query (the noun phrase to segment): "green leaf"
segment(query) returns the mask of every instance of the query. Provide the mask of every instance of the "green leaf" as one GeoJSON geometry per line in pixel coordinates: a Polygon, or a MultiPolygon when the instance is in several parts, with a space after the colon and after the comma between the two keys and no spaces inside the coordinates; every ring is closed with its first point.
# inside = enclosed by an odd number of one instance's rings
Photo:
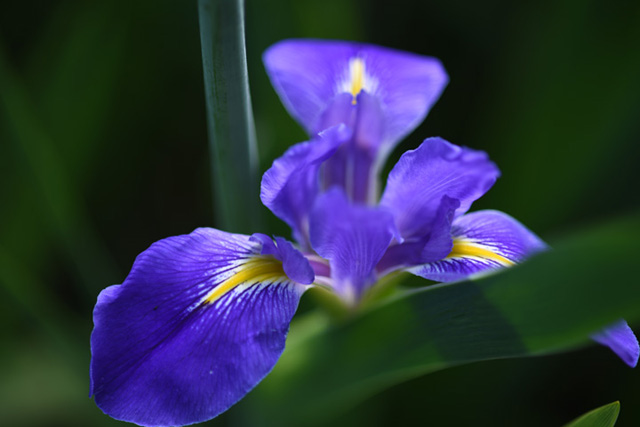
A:
{"type": "Polygon", "coordinates": [[[199,0],[199,17],[209,138],[214,188],[215,211],[220,213],[219,225],[227,231],[242,232],[254,232],[258,229],[259,197],[257,146],[249,91],[244,32],[244,9],[242,0],[199,0]]]}
{"type": "Polygon", "coordinates": [[[636,243],[640,237],[640,216],[636,215],[558,242],[551,251],[539,255],[520,265],[489,276],[455,283],[437,285],[406,292],[343,323],[323,327],[321,316],[304,320],[304,324],[313,326],[316,330],[305,330],[298,323],[292,326],[291,338],[280,362],[249,400],[253,407],[243,412],[255,414],[255,423],[286,422],[295,424],[312,419],[319,422],[384,388],[411,378],[448,367],[481,360],[538,355],[570,349],[590,342],[589,335],[624,316],[630,322],[640,319],[640,287],[636,286],[636,243]]]}
{"type": "MultiPolygon", "coordinates": [[[[83,286],[81,290],[86,293],[92,287],[96,289],[104,282],[104,278],[115,277],[111,256],[97,235],[74,181],[69,175],[64,158],[59,152],[36,112],[33,102],[23,81],[8,61],[3,46],[0,45],[0,123],[6,131],[8,137],[4,141],[11,150],[13,161],[26,171],[29,179],[33,180],[35,191],[38,196],[41,215],[62,245],[83,283],[90,284],[88,288],[83,286]]],[[[24,226],[20,218],[13,217],[17,224],[15,232],[20,233],[24,226]]],[[[11,237],[10,241],[20,241],[11,237]]],[[[23,189],[31,189],[25,185],[23,189]]]]}
{"type": "Polygon", "coordinates": [[[565,427],[610,427],[614,426],[618,417],[620,409],[620,403],[616,401],[593,410],[585,414],[565,425],[565,427]]]}
{"type": "Polygon", "coordinates": [[[71,178],[78,181],[79,187],[91,182],[90,176],[95,168],[91,160],[100,155],[102,147],[108,142],[104,136],[113,124],[112,112],[124,64],[124,54],[129,42],[127,38],[131,28],[130,10],[124,10],[113,2],[82,3],[76,6],[62,4],[55,9],[46,29],[30,53],[29,65],[24,84],[31,90],[40,121],[59,151],[71,178]]]}

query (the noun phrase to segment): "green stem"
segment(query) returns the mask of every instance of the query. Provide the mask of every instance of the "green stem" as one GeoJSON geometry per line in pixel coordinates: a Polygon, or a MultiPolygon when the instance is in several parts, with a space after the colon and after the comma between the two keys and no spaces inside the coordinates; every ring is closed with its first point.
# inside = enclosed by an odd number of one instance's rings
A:
{"type": "Polygon", "coordinates": [[[214,212],[218,214],[217,221],[226,231],[243,232],[256,232],[259,225],[259,193],[256,137],[249,92],[244,31],[244,8],[243,0],[199,0],[199,16],[209,140],[211,157],[214,198],[214,212]]]}

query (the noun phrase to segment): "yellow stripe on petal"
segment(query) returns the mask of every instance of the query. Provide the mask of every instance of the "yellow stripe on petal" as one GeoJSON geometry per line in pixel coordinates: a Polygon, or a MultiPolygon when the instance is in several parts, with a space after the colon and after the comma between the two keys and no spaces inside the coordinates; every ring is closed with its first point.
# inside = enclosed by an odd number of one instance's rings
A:
{"type": "Polygon", "coordinates": [[[365,70],[364,61],[360,58],[354,58],[349,61],[350,77],[350,81],[351,85],[350,92],[353,97],[352,104],[357,104],[356,98],[358,94],[362,91],[364,84],[365,74],[365,70]]]}
{"type": "Polygon", "coordinates": [[[469,257],[480,258],[497,262],[505,266],[512,266],[516,263],[496,253],[489,247],[466,239],[454,238],[452,251],[446,258],[462,258],[469,257]]]}
{"type": "Polygon", "coordinates": [[[203,304],[212,304],[224,295],[238,286],[243,285],[251,285],[262,282],[272,282],[287,279],[283,269],[282,262],[270,256],[258,256],[252,258],[248,261],[240,266],[239,270],[232,276],[217,286],[211,291],[205,297],[202,301],[203,304]]]}

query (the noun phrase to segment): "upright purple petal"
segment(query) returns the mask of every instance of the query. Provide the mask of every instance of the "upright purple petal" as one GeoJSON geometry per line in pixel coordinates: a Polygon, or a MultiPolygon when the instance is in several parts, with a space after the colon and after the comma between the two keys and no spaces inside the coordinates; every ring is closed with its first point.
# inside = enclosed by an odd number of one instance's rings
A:
{"type": "Polygon", "coordinates": [[[472,203],[486,192],[492,186],[499,175],[499,170],[488,158],[486,153],[456,146],[440,138],[428,138],[415,150],[405,152],[391,171],[380,204],[393,213],[398,228],[403,238],[421,237],[430,233],[443,196],[459,200],[460,206],[456,211],[456,217],[467,211],[472,203]]]}
{"type": "Polygon", "coordinates": [[[640,347],[637,338],[625,320],[620,321],[598,333],[593,335],[592,339],[601,344],[608,347],[628,365],[636,368],[640,354],[640,347]]]}
{"type": "Polygon", "coordinates": [[[378,156],[379,150],[384,138],[384,117],[377,99],[366,93],[361,93],[358,97],[358,105],[353,105],[351,100],[352,96],[348,94],[339,95],[323,117],[321,127],[324,128],[342,123],[354,131],[352,137],[348,143],[342,145],[324,164],[322,174],[323,189],[338,186],[342,188],[352,201],[373,204],[377,202],[377,171],[380,164],[378,156]]]}
{"type": "MultiPolygon", "coordinates": [[[[99,407],[114,418],[144,425],[184,425],[207,420],[226,410],[254,387],[273,367],[283,350],[290,322],[305,287],[288,278],[278,257],[261,254],[262,243],[246,236],[231,234],[212,229],[199,229],[190,234],[168,238],[155,243],[138,257],[123,284],[105,289],[99,297],[94,312],[94,328],[91,338],[91,391],[99,407]]],[[[294,257],[288,248],[281,249],[285,260],[294,257]]]]}
{"type": "Polygon", "coordinates": [[[322,111],[315,126],[313,131],[309,131],[310,135],[313,135],[318,132],[336,125],[343,124],[354,130],[359,110],[357,106],[353,104],[353,96],[348,93],[342,93],[335,96],[325,107],[322,111]]]}
{"type": "Polygon", "coordinates": [[[408,271],[419,276],[432,280],[445,282],[459,280],[473,274],[509,266],[522,261],[527,257],[535,253],[545,250],[547,246],[541,239],[519,222],[505,213],[491,210],[486,210],[468,214],[454,220],[451,231],[453,239],[453,247],[451,252],[445,259],[412,268],[408,271]]]}
{"type": "Polygon", "coordinates": [[[419,237],[396,243],[389,247],[376,268],[378,272],[382,274],[390,272],[399,268],[404,268],[441,260],[451,253],[453,246],[453,240],[451,234],[451,228],[455,210],[459,207],[460,203],[458,200],[443,196],[439,207],[429,233],[419,237]]]}
{"type": "MultiPolygon", "coordinates": [[[[357,105],[359,93],[369,93],[377,98],[385,116],[386,137],[392,145],[416,127],[424,118],[441,93],[448,82],[448,77],[440,62],[436,59],[372,45],[340,41],[314,40],[285,40],[270,47],[265,53],[263,59],[273,85],[290,114],[312,135],[323,129],[320,120],[336,97],[342,94],[349,94],[357,105]]],[[[349,120],[338,120],[345,123],[349,120]]]]}
{"type": "Polygon", "coordinates": [[[385,124],[385,113],[378,98],[368,93],[363,92],[357,96],[358,104],[353,104],[351,94],[341,94],[336,97],[333,103],[330,104],[323,114],[320,121],[319,129],[326,129],[343,123],[353,130],[353,143],[361,149],[373,154],[377,153],[380,146],[385,140],[385,135],[386,131],[385,124]]]}
{"type": "Polygon", "coordinates": [[[312,246],[320,256],[330,261],[332,277],[336,291],[348,302],[355,302],[375,280],[375,267],[394,237],[399,237],[396,232],[391,214],[380,209],[367,207],[350,203],[340,188],[333,188],[318,198],[310,217],[310,233],[312,246]]]}
{"type": "Polygon", "coordinates": [[[319,191],[319,169],[323,161],[333,155],[340,145],[346,142],[351,136],[351,131],[344,126],[336,126],[324,132],[313,140],[295,145],[288,149],[283,156],[275,160],[270,168],[263,176],[261,186],[261,200],[274,214],[291,226],[295,237],[302,245],[308,245],[308,216],[319,191]]]}

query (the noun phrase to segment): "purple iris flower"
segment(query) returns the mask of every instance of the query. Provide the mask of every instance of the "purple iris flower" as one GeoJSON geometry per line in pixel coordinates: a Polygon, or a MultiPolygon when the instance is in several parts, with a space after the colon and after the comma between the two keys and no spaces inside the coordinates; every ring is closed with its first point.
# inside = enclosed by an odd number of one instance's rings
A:
{"type": "MultiPolygon", "coordinates": [[[[385,275],[404,270],[432,281],[453,281],[518,263],[548,246],[532,232],[507,214],[491,210],[467,213],[472,203],[491,188],[500,172],[484,152],[459,147],[439,138],[427,138],[417,149],[405,153],[391,171],[381,196],[378,184],[380,169],[395,144],[422,121],[447,84],[447,76],[439,60],[374,46],[344,42],[291,40],[279,43],[265,53],[264,60],[271,80],[288,110],[310,134],[311,140],[292,146],[262,177],[261,201],[291,227],[297,247],[285,239],[258,234],[244,236],[207,228],[159,241],[138,256],[124,283],[103,290],[94,309],[95,328],[92,335],[91,390],[99,407],[112,417],[145,425],[183,425],[211,419],[238,401],[270,372],[284,349],[286,336],[301,295],[312,286],[321,286],[335,292],[346,305],[355,306],[385,275]]],[[[638,358],[638,341],[624,320],[593,337],[614,350],[627,364],[634,366],[638,358]]]]}

